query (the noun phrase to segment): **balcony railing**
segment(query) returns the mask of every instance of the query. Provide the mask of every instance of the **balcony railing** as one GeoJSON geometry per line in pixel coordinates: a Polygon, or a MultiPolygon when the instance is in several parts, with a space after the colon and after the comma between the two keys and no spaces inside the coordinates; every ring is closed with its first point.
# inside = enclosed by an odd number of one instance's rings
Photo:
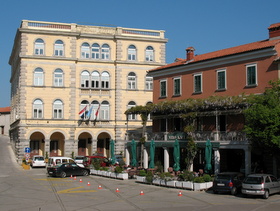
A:
{"type": "MultiPolygon", "coordinates": [[[[240,142],[244,143],[248,141],[244,132],[240,131],[219,132],[203,131],[197,131],[192,134],[195,142],[207,141],[209,138],[211,141],[228,142],[240,142]]],[[[176,133],[172,132],[172,133],[159,132],[157,133],[149,133],[147,134],[148,138],[148,140],[152,140],[153,139],[156,141],[166,141],[175,140],[176,138],[180,140],[186,140],[187,135],[182,135],[182,133],[177,133],[180,135],[176,136],[176,133]]],[[[140,139],[143,135],[140,133],[135,132],[131,133],[128,133],[129,140],[135,139],[136,140],[140,139]]]]}

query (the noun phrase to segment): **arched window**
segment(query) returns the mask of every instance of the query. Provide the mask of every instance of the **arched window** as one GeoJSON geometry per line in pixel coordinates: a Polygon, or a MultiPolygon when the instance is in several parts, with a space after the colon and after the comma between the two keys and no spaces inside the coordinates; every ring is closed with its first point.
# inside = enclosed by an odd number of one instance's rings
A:
{"type": "Polygon", "coordinates": [[[83,100],[80,105],[80,108],[79,115],[81,119],[86,119],[89,108],[89,102],[87,100],[83,100]]]}
{"type": "Polygon", "coordinates": [[[90,52],[90,45],[87,43],[83,43],[81,47],[81,58],[89,58],[90,52]]]}
{"type": "Polygon", "coordinates": [[[36,39],[34,47],[34,54],[37,55],[44,55],[44,46],[45,46],[44,42],[41,38],[37,38],[39,39],[36,39]]]}
{"type": "Polygon", "coordinates": [[[148,46],[146,49],[145,54],[146,61],[154,61],[154,50],[152,46],[148,46]]]}
{"type": "Polygon", "coordinates": [[[101,88],[104,89],[109,89],[110,85],[109,81],[110,81],[109,73],[107,71],[103,71],[105,72],[102,72],[101,77],[101,88]]]}
{"type": "Polygon", "coordinates": [[[110,48],[108,44],[103,44],[101,50],[101,55],[103,60],[109,60],[110,58],[110,48]]]}
{"type": "MultiPolygon", "coordinates": [[[[130,101],[127,106],[127,109],[129,109],[136,106],[136,103],[134,101],[130,101]]],[[[128,120],[136,120],[136,114],[130,114],[126,117],[128,117],[128,120]]]]}
{"type": "Polygon", "coordinates": [[[54,85],[55,87],[59,87],[63,86],[63,71],[60,69],[56,69],[54,72],[54,85]]]}
{"type": "Polygon", "coordinates": [[[147,76],[145,78],[145,86],[146,90],[153,90],[153,77],[147,76]]]}
{"type": "Polygon", "coordinates": [[[81,87],[84,88],[89,88],[89,84],[90,76],[89,72],[85,70],[85,72],[84,70],[81,74],[81,87]]]}
{"type": "Polygon", "coordinates": [[[42,68],[36,68],[34,71],[34,86],[43,86],[44,84],[44,73],[42,68]]]}
{"type": "Polygon", "coordinates": [[[63,117],[63,104],[61,100],[55,100],[53,104],[53,118],[56,119],[62,119],[63,117]]]}
{"type": "Polygon", "coordinates": [[[130,72],[128,75],[128,89],[136,89],[136,74],[134,72],[130,72]]]}
{"type": "Polygon", "coordinates": [[[100,84],[99,86],[100,79],[100,75],[98,71],[93,71],[91,75],[91,87],[94,88],[99,88],[100,84]]]}
{"type": "Polygon", "coordinates": [[[128,60],[131,61],[135,61],[136,59],[136,47],[134,45],[130,45],[128,48],[128,60]]]}
{"type": "Polygon", "coordinates": [[[57,40],[54,45],[54,55],[57,56],[64,56],[64,44],[62,40],[57,40]]]}
{"type": "Polygon", "coordinates": [[[100,48],[99,44],[95,43],[92,45],[91,54],[92,52],[92,58],[95,59],[99,59],[100,57],[100,48]]]}
{"type": "Polygon", "coordinates": [[[109,102],[107,101],[102,101],[100,109],[100,116],[99,116],[101,120],[109,120],[109,102]]]}
{"type": "Polygon", "coordinates": [[[43,117],[43,104],[42,100],[38,99],[36,99],[33,103],[33,118],[38,119],[44,118],[43,117]]]}

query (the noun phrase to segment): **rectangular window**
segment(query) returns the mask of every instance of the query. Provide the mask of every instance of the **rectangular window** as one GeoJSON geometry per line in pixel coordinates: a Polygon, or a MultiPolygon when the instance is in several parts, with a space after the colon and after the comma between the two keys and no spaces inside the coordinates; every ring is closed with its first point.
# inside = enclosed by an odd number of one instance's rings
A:
{"type": "Polygon", "coordinates": [[[161,81],[160,82],[160,97],[167,97],[167,81],[165,80],[161,81]]]}
{"type": "Polygon", "coordinates": [[[224,70],[218,70],[217,73],[217,88],[218,90],[222,90],[226,89],[226,71],[224,70]]]}
{"type": "Polygon", "coordinates": [[[245,85],[249,86],[253,86],[257,85],[257,70],[256,65],[247,65],[246,68],[247,84],[245,85]]]}
{"type": "Polygon", "coordinates": [[[175,78],[173,79],[174,87],[174,95],[176,96],[181,95],[181,78],[175,78]]]}
{"type": "Polygon", "coordinates": [[[195,74],[194,77],[194,93],[201,93],[202,91],[202,74],[195,74]]]}

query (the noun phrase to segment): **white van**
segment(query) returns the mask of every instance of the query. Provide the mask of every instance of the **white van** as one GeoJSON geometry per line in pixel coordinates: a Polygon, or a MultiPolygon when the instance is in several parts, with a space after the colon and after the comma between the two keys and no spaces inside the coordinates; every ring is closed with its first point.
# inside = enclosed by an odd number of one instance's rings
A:
{"type": "MultiPolygon", "coordinates": [[[[61,163],[76,163],[72,158],[68,157],[49,157],[47,165],[47,167],[51,167],[61,163]]],[[[77,163],[78,166],[83,167],[85,166],[83,164],[79,164],[77,163]]]]}

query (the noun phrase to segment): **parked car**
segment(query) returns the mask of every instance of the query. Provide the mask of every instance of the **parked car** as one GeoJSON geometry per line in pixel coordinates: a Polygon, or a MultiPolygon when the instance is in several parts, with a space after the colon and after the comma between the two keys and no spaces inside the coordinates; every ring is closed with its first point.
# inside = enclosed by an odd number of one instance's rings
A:
{"type": "Polygon", "coordinates": [[[279,193],[280,191],[280,182],[275,176],[268,174],[249,174],[244,180],[242,184],[242,192],[245,196],[248,195],[259,195],[266,199],[268,198],[270,194],[279,193]]]}
{"type": "Polygon", "coordinates": [[[87,176],[90,174],[90,170],[86,168],[78,166],[76,163],[61,163],[63,164],[59,164],[52,167],[48,167],[47,170],[47,171],[50,176],[61,177],[63,178],[69,176],[87,176]]]}
{"type": "MultiPolygon", "coordinates": [[[[51,167],[57,165],[57,164],[66,163],[76,163],[72,158],[68,157],[62,157],[56,156],[58,157],[50,157],[48,160],[47,167],[51,167]]],[[[80,167],[84,167],[84,165],[82,164],[78,164],[80,163],[76,164],[80,166],[80,167]]]]}
{"type": "Polygon", "coordinates": [[[32,168],[37,167],[45,167],[46,165],[44,157],[40,155],[34,155],[31,159],[30,165],[32,168]]]}
{"type": "Polygon", "coordinates": [[[244,174],[239,172],[223,172],[217,174],[214,179],[212,188],[213,192],[213,193],[224,192],[229,192],[233,195],[235,195],[241,190],[243,179],[244,181],[244,174]]]}
{"type": "Polygon", "coordinates": [[[84,164],[84,162],[88,159],[84,156],[75,156],[74,160],[75,162],[80,164],[84,164]]]}

